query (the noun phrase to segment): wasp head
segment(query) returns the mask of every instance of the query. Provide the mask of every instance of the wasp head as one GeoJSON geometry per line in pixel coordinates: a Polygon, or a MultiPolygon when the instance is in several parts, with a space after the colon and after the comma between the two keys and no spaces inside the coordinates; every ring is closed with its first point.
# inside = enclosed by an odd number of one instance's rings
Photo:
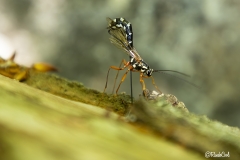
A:
{"type": "Polygon", "coordinates": [[[145,74],[149,77],[152,75],[153,71],[153,69],[148,68],[145,72],[145,74]]]}

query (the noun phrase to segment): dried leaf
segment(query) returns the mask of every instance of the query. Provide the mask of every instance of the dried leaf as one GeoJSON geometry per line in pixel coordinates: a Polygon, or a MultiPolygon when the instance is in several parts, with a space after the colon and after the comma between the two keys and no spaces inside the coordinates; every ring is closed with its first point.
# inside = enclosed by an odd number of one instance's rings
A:
{"type": "Polygon", "coordinates": [[[33,64],[32,68],[38,71],[46,72],[49,71],[57,71],[56,67],[53,66],[49,64],[45,63],[36,63],[34,64],[33,64]]]}

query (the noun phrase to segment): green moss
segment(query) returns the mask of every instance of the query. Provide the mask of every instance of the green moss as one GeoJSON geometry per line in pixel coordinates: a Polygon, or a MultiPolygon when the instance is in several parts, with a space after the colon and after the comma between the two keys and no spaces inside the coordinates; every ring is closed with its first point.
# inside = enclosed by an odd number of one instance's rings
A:
{"type": "Polygon", "coordinates": [[[53,94],[65,98],[72,100],[81,102],[94,105],[111,110],[121,115],[123,115],[127,112],[129,107],[131,103],[131,99],[129,95],[121,94],[117,96],[111,95],[106,94],[93,89],[89,89],[83,86],[84,85],[78,82],[70,81],[69,81],[52,74],[39,72],[32,70],[29,73],[29,77],[24,83],[28,84],[28,85],[39,89],[53,94]]]}

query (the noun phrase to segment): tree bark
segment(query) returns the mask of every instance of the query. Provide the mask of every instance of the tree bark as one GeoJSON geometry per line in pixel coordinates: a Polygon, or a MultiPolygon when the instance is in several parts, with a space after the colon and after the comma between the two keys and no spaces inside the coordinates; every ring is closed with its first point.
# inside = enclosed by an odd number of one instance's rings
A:
{"type": "Polygon", "coordinates": [[[82,160],[94,159],[98,160],[146,159],[205,159],[205,152],[229,152],[231,159],[239,159],[240,151],[239,129],[227,126],[218,122],[212,121],[204,116],[197,116],[174,107],[166,101],[166,97],[160,98],[157,102],[151,103],[141,100],[132,105],[130,97],[126,95],[113,96],[101,93],[92,89],[88,89],[79,83],[68,81],[56,76],[49,74],[31,71],[27,80],[23,83],[4,77],[0,75],[0,154],[0,160],[26,160],[30,159],[39,160],[67,160],[71,159],[75,160],[84,159],[82,160]]]}

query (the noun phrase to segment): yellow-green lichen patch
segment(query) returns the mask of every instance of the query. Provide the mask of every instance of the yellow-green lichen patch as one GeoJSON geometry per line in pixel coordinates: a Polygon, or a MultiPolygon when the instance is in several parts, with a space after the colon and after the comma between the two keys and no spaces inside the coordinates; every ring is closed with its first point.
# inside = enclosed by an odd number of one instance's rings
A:
{"type": "Polygon", "coordinates": [[[103,93],[93,89],[89,89],[83,86],[81,83],[73,81],[69,81],[52,74],[40,72],[32,70],[29,73],[29,78],[23,83],[25,83],[31,86],[39,89],[62,97],[68,99],[81,102],[98,106],[104,108],[106,108],[122,115],[126,113],[129,107],[131,101],[130,96],[124,94],[120,94],[116,96],[103,93]]]}

